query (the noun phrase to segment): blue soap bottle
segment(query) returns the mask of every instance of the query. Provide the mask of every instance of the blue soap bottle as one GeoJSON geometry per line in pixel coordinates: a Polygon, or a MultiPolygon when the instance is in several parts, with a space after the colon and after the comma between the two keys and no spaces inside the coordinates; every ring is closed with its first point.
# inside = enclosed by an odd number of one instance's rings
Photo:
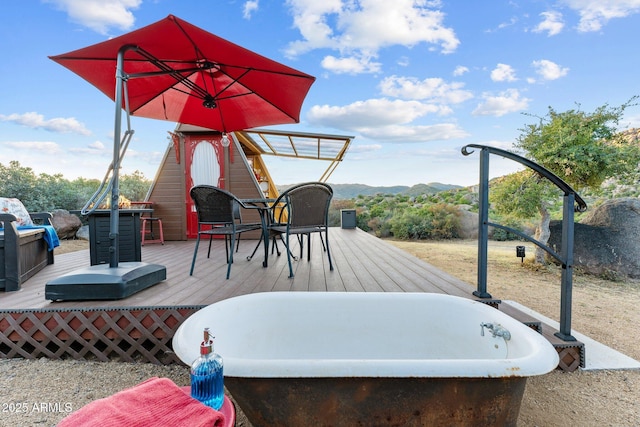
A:
{"type": "Polygon", "coordinates": [[[200,346],[200,357],[194,361],[190,369],[191,387],[191,396],[206,405],[218,410],[222,407],[224,400],[223,367],[223,360],[221,356],[214,352],[213,345],[213,338],[209,332],[209,328],[204,328],[204,338],[200,346]]]}

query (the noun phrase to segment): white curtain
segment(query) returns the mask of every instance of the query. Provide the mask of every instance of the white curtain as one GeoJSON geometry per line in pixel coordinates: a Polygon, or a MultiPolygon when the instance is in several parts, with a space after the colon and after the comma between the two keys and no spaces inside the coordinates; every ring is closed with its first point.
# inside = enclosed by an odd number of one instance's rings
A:
{"type": "Polygon", "coordinates": [[[219,182],[221,175],[221,167],[212,141],[203,140],[199,142],[194,149],[190,172],[193,185],[208,185],[219,186],[219,182]]]}

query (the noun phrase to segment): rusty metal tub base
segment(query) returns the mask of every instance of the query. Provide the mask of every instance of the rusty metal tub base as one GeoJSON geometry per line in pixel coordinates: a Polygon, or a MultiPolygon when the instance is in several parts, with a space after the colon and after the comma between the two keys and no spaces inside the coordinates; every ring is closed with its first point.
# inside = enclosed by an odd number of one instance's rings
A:
{"type": "Polygon", "coordinates": [[[455,426],[516,426],[518,416],[526,382],[526,377],[479,378],[254,378],[225,377],[225,385],[245,414],[254,426],[434,426],[438,425],[455,426]]]}

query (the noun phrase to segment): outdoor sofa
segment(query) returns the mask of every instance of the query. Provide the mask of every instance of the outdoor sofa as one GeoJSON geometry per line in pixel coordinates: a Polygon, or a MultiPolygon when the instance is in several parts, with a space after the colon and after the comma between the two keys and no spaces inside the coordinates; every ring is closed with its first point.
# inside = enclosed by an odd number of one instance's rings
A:
{"type": "Polygon", "coordinates": [[[15,291],[20,289],[20,285],[48,265],[54,263],[54,251],[49,249],[51,243],[46,242],[51,238],[51,221],[52,215],[48,213],[30,213],[29,215],[35,224],[49,225],[50,229],[44,228],[18,228],[18,220],[15,215],[7,213],[0,213],[0,221],[4,224],[0,231],[0,291],[15,291]]]}

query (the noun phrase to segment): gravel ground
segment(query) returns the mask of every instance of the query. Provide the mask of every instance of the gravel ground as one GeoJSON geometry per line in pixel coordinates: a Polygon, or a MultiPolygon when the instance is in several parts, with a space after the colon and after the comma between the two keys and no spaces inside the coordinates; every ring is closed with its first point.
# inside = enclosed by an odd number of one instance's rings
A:
{"type": "Polygon", "coordinates": [[[0,415],[0,427],[53,426],[68,414],[97,399],[109,396],[119,391],[137,384],[153,376],[170,378],[180,386],[189,385],[188,368],[179,365],[163,366],[142,363],[136,364],[113,362],[61,361],[42,358],[37,360],[9,359],[0,360],[0,415]]]}
{"type": "MultiPolygon", "coordinates": [[[[11,359],[0,359],[0,423],[0,427],[54,426],[70,413],[97,399],[106,397],[153,377],[167,377],[180,386],[190,385],[188,368],[181,365],[160,366],[147,363],[96,362],[72,360],[68,361],[52,360],[42,358],[37,360],[11,359]]],[[[241,411],[237,410],[236,427],[252,427],[241,411]]]]}
{"type": "MultiPolygon", "coordinates": [[[[155,376],[169,378],[181,386],[189,384],[188,369],[182,366],[163,366],[114,362],[58,361],[45,359],[31,360],[0,360],[0,427],[53,426],[68,414],[97,399],[106,397],[155,376]]],[[[528,379],[518,424],[520,426],[640,426],[640,371],[622,371],[577,372],[571,373],[554,372],[547,375],[528,379]]],[[[238,410],[236,426],[243,427],[252,426],[238,410]]]]}
{"type": "MultiPolygon", "coordinates": [[[[53,426],[67,415],[96,399],[106,397],[154,376],[170,378],[180,386],[189,384],[188,368],[179,365],[165,366],[108,362],[0,359],[0,427],[53,426]]],[[[518,424],[522,427],[573,426],[640,426],[640,370],[604,370],[567,373],[556,371],[546,375],[528,379],[518,424]]],[[[640,286],[636,283],[610,283],[577,276],[574,286],[574,328],[579,331],[636,359],[640,359],[637,326],[640,322],[640,286]]],[[[551,318],[556,317],[557,303],[557,286],[549,285],[557,278],[522,268],[505,267],[498,264],[489,265],[492,273],[511,286],[491,289],[503,299],[513,299],[551,318]]],[[[463,252],[456,252],[461,245],[429,244],[416,247],[402,245],[404,249],[465,280],[473,282],[474,269],[460,270],[460,266],[475,265],[472,257],[468,263],[463,252]],[[452,265],[459,269],[451,272],[452,265]]],[[[237,426],[244,427],[252,426],[238,410],[237,426]]],[[[82,248],[82,243],[69,244],[82,248]]]]}

